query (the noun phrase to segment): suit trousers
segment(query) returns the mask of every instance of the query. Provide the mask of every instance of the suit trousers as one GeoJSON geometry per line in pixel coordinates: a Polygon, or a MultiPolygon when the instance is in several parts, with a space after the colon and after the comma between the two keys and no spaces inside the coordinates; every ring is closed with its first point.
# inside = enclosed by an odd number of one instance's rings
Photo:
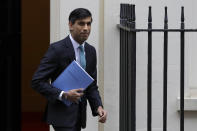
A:
{"type": "Polygon", "coordinates": [[[77,126],[71,127],[57,127],[53,126],[54,130],[57,131],[81,131],[81,127],[76,125],[77,126]]]}
{"type": "Polygon", "coordinates": [[[80,125],[81,121],[80,123],[81,117],[80,110],[78,113],[78,116],[76,124],[72,127],[60,127],[54,126],[52,125],[55,131],[81,131],[81,123],[80,125]]]}
{"type": "Polygon", "coordinates": [[[70,127],[61,127],[53,126],[54,130],[57,131],[81,131],[81,125],[79,121],[79,118],[78,121],[75,125],[76,126],[70,127]]]}

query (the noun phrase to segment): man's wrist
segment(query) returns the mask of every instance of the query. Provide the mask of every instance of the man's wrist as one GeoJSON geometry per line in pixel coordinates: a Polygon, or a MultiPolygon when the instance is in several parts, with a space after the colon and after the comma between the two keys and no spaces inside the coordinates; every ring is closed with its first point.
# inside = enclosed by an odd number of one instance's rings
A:
{"type": "Polygon", "coordinates": [[[62,95],[62,99],[65,100],[63,99],[67,99],[68,95],[67,92],[64,92],[62,95]]]}
{"type": "MultiPolygon", "coordinates": [[[[95,112],[99,113],[99,110],[104,108],[101,107],[103,106],[98,106],[97,111],[95,112]]],[[[98,115],[99,115],[99,114],[98,113],[98,115]]]]}
{"type": "Polygon", "coordinates": [[[103,108],[102,106],[98,106],[97,111],[100,109],[104,109],[103,108]]]}

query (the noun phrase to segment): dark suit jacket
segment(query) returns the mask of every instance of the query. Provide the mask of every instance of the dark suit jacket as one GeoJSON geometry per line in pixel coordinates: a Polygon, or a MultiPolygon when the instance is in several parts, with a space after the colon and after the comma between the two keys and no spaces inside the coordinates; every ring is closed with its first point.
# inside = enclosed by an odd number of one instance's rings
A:
{"type": "Polygon", "coordinates": [[[80,123],[83,129],[84,128],[86,127],[86,113],[87,99],[89,101],[93,116],[97,116],[97,110],[98,106],[102,106],[102,104],[100,96],[98,91],[97,80],[96,56],[96,52],[95,48],[87,43],[85,43],[86,63],[86,71],[93,77],[95,81],[89,86],[85,92],[83,97],[81,98],[81,102],[78,104],[73,104],[70,106],[66,106],[62,101],[58,100],[58,98],[61,92],[61,90],[54,87],[49,83],[49,79],[53,82],[62,71],[75,59],[75,55],[73,46],[69,37],[68,35],[65,39],[59,41],[54,43],[49,46],[48,50],[42,59],[40,64],[32,79],[32,88],[43,95],[43,96],[47,98],[48,102],[46,108],[45,115],[45,119],[48,124],[51,124],[55,126],[68,127],[72,127],[76,123],[78,119],[80,119],[80,123]],[[78,111],[80,115],[80,117],[78,117],[78,116],[78,111]]]}

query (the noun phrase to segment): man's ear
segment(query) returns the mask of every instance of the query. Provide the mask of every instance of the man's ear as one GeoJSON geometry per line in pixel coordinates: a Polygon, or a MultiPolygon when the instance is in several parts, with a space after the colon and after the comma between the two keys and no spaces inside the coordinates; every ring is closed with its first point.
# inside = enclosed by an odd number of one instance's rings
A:
{"type": "Polygon", "coordinates": [[[74,30],[73,29],[72,24],[73,26],[72,22],[69,22],[69,25],[68,23],[70,31],[74,30]]]}

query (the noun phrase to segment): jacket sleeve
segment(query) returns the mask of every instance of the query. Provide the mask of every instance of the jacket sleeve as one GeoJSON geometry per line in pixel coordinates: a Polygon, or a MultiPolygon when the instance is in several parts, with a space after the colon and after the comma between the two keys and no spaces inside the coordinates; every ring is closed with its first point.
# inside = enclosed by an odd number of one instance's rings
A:
{"type": "Polygon", "coordinates": [[[97,62],[96,57],[96,51],[95,48],[93,53],[94,59],[94,63],[92,64],[95,64],[91,67],[94,67],[93,72],[92,71],[91,75],[94,79],[94,81],[88,88],[87,93],[86,91],[86,96],[88,100],[92,111],[92,115],[95,116],[97,116],[98,115],[97,110],[99,106],[102,106],[103,107],[100,95],[98,90],[97,81],[97,73],[96,62],[97,64],[96,60],[97,62]]]}
{"type": "Polygon", "coordinates": [[[32,81],[32,88],[41,94],[45,97],[50,101],[52,102],[56,101],[61,91],[61,90],[58,89],[53,87],[50,83],[49,80],[56,70],[57,70],[58,66],[58,58],[56,54],[53,46],[51,44],[48,50],[42,59],[38,68],[33,76],[32,81]]]}

